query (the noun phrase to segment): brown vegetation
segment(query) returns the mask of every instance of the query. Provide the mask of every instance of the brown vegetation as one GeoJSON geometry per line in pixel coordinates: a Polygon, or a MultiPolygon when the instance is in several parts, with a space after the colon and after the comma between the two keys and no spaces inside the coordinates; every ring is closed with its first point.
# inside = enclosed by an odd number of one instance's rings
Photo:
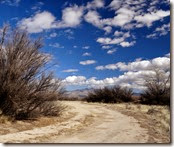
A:
{"type": "Polygon", "coordinates": [[[132,97],[133,93],[131,89],[119,87],[120,86],[116,86],[111,88],[106,87],[102,89],[96,89],[92,92],[90,92],[86,98],[87,102],[95,102],[112,103],[128,102],[132,101],[132,97]]]}
{"type": "Polygon", "coordinates": [[[89,102],[94,102],[113,103],[130,102],[137,103],[151,105],[165,105],[170,106],[170,74],[169,70],[164,71],[154,67],[155,68],[151,70],[154,71],[154,74],[144,77],[145,83],[144,81],[144,85],[146,88],[141,94],[140,96],[133,96],[133,92],[132,89],[116,86],[109,88],[110,87],[106,87],[102,89],[96,89],[91,92],[90,91],[87,97],[86,96],[86,101],[89,102]]]}
{"type": "Polygon", "coordinates": [[[41,39],[39,39],[32,41],[26,33],[17,29],[12,32],[6,25],[2,30],[0,36],[0,109],[3,115],[9,116],[15,119],[22,119],[35,118],[41,115],[54,115],[58,114],[59,109],[54,102],[58,100],[62,96],[63,92],[60,79],[54,79],[53,73],[46,72],[46,67],[50,60],[50,56],[39,51],[42,46],[41,39]]]}
{"type": "Polygon", "coordinates": [[[154,70],[153,70],[155,74],[150,76],[146,76],[145,79],[145,86],[148,88],[141,94],[141,98],[140,101],[142,104],[155,105],[170,105],[170,73],[166,78],[166,73],[168,72],[169,74],[169,71],[165,71],[161,70],[158,68],[154,68],[154,70]]]}

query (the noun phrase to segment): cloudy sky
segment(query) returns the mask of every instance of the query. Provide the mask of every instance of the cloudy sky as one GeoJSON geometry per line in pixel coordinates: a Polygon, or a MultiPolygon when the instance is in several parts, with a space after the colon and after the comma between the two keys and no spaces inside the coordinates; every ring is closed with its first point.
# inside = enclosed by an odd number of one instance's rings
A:
{"type": "Polygon", "coordinates": [[[55,71],[57,77],[62,79],[68,90],[95,87],[99,87],[111,85],[118,85],[125,86],[139,90],[143,89],[142,83],[145,75],[154,74],[151,70],[154,66],[164,70],[168,69],[170,65],[170,23],[170,5],[168,0],[113,0],[51,0],[0,0],[0,26],[2,27],[3,23],[8,23],[13,27],[18,27],[21,29],[26,29],[30,33],[31,37],[35,37],[42,36],[44,39],[44,46],[42,51],[52,54],[54,62],[59,63],[51,69],[55,71]]]}

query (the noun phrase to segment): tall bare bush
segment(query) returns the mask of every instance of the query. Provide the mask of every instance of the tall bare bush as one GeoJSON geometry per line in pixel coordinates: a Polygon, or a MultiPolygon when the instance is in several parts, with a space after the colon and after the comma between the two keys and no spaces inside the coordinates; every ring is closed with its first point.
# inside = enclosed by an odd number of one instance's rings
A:
{"type": "Polygon", "coordinates": [[[163,105],[170,105],[170,71],[168,70],[165,71],[154,67],[153,70],[154,74],[150,76],[146,76],[145,79],[145,87],[147,88],[141,95],[141,103],[146,104],[163,105]]]}
{"type": "MultiPolygon", "coordinates": [[[[39,111],[44,104],[58,100],[62,96],[63,92],[60,79],[54,79],[53,73],[49,73],[45,71],[46,67],[50,60],[50,56],[39,51],[42,46],[41,39],[31,40],[26,32],[17,29],[13,31],[6,26],[1,29],[0,40],[0,108],[3,114],[10,116],[16,119],[26,119],[32,116],[34,113],[39,115],[40,113],[39,111]]],[[[44,114],[43,109],[41,114],[44,114]]]]}

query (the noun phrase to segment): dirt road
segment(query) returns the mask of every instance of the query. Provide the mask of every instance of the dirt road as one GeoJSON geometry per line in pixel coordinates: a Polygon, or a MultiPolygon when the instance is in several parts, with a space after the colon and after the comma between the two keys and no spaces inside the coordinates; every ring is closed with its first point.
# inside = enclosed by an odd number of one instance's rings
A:
{"type": "Polygon", "coordinates": [[[103,105],[95,104],[91,104],[79,102],[66,102],[64,103],[72,108],[66,113],[73,113],[74,117],[65,122],[60,123],[48,126],[20,132],[3,135],[0,136],[0,142],[8,142],[19,143],[23,142],[32,143],[146,143],[148,140],[147,130],[141,127],[137,120],[132,117],[122,114],[117,111],[108,109],[103,105]]]}

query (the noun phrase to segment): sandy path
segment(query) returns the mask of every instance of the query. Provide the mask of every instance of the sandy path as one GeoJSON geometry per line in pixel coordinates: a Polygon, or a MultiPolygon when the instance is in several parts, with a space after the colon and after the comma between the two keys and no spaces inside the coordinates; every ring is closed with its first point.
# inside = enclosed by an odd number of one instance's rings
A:
{"type": "Polygon", "coordinates": [[[38,128],[21,132],[4,135],[0,135],[0,142],[28,142],[37,143],[41,142],[52,143],[144,143],[148,141],[148,137],[147,132],[144,128],[141,128],[137,120],[132,117],[124,115],[117,111],[108,109],[102,105],[96,104],[90,104],[78,102],[64,102],[68,105],[73,106],[70,112],[76,113],[75,117],[74,117],[67,121],[59,124],[47,126],[46,127],[38,128]],[[90,124],[87,125],[83,124],[86,118],[90,117],[90,124]]]}

